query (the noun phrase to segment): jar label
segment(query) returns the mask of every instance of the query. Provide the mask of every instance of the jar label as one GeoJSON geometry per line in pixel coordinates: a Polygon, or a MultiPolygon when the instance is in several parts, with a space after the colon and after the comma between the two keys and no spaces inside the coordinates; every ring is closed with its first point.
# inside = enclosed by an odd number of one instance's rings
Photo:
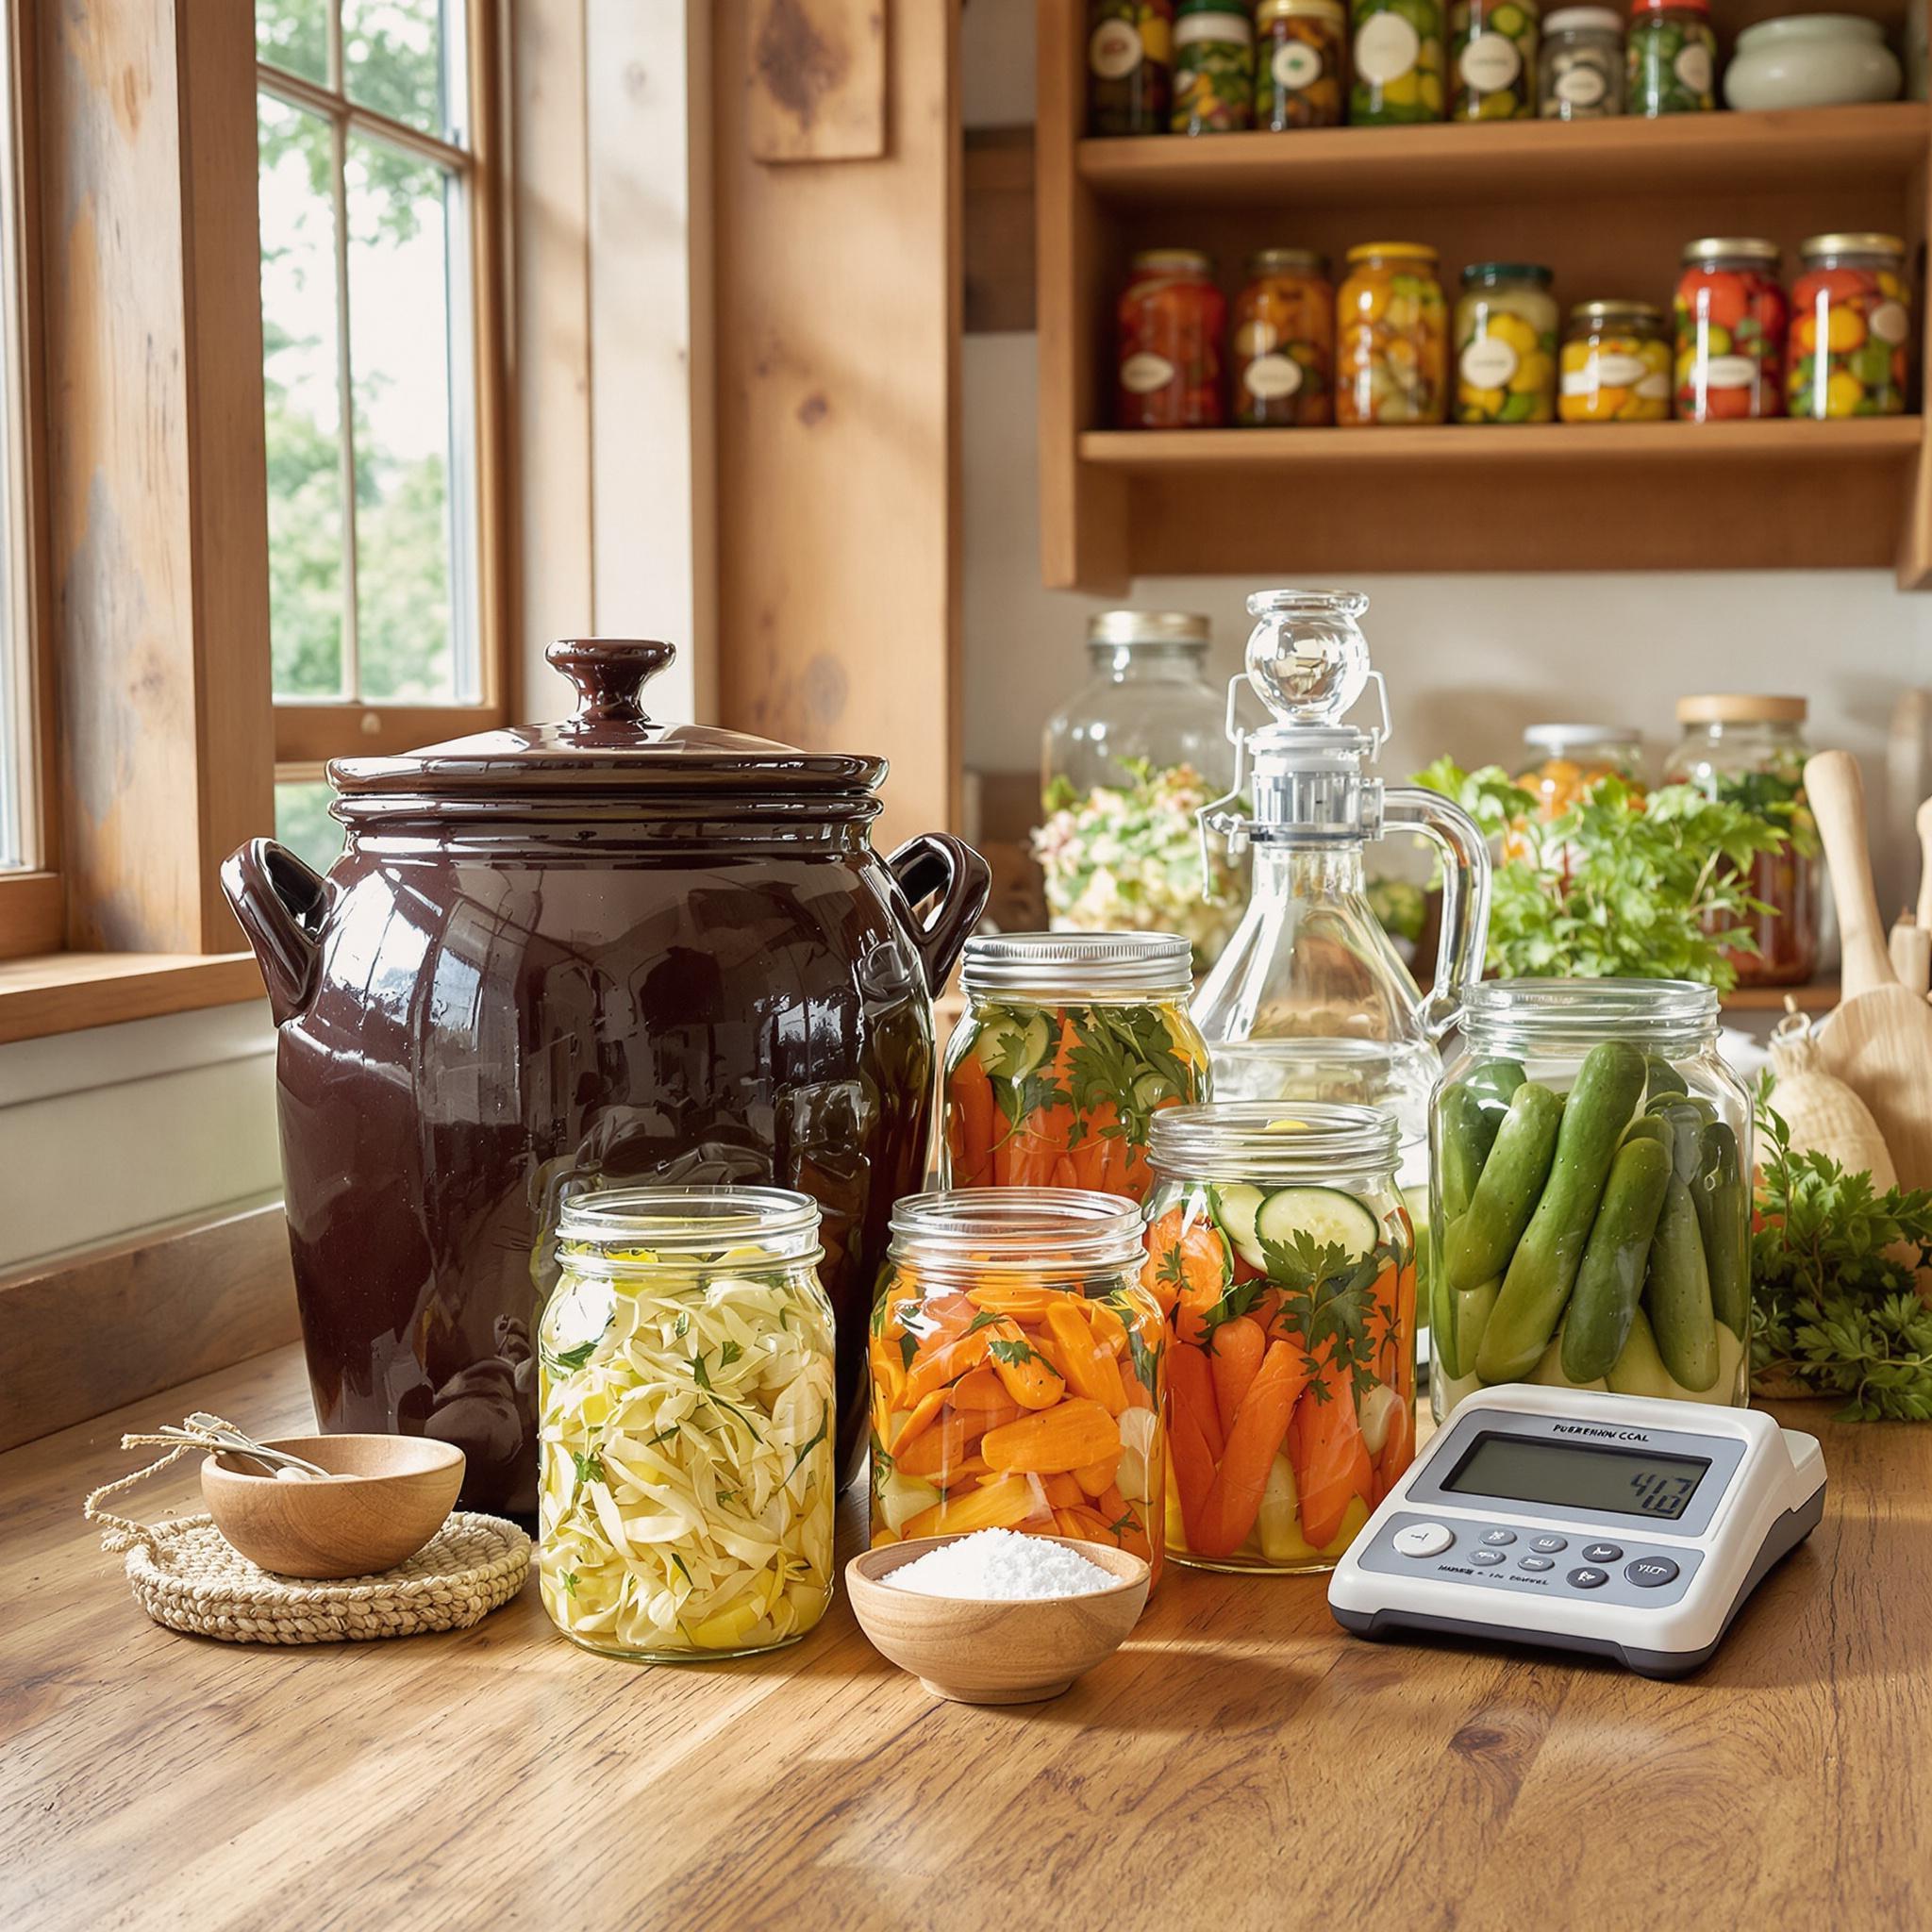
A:
{"type": "Polygon", "coordinates": [[[1908,332],[1908,316],[1906,308],[1896,300],[1888,300],[1879,304],[1871,313],[1868,323],[1869,333],[1880,341],[1894,346],[1905,341],[1908,332]]]}
{"type": "Polygon", "coordinates": [[[1644,375],[1635,386],[1637,394],[1649,400],[1664,400],[1670,395],[1669,379],[1663,372],[1652,371],[1644,375]]]}
{"type": "Polygon", "coordinates": [[[1709,91],[1712,77],[1712,66],[1709,49],[1699,41],[1686,42],[1677,55],[1673,66],[1676,78],[1687,91],[1701,95],[1709,91]]]}
{"type": "Polygon", "coordinates": [[[1755,358],[1733,355],[1707,357],[1702,364],[1705,386],[1711,389],[1737,389],[1752,387],[1759,377],[1759,364],[1755,358]]]}
{"type": "Polygon", "coordinates": [[[1589,392],[1599,387],[1619,388],[1639,386],[1649,372],[1640,358],[1616,352],[1594,356],[1584,369],[1565,375],[1564,386],[1568,393],[1589,392]],[[1574,378],[1576,388],[1570,387],[1574,378]]]}
{"type": "Polygon", "coordinates": [[[1303,385],[1304,374],[1301,365],[1290,357],[1274,354],[1267,354],[1257,358],[1247,365],[1242,377],[1244,385],[1255,397],[1263,401],[1293,396],[1303,385]]]}
{"type": "Polygon", "coordinates": [[[1556,76],[1555,92],[1559,99],[1573,107],[1593,107],[1605,99],[1607,90],[1607,77],[1603,71],[1593,65],[1575,65],[1556,76]]]}
{"type": "Polygon", "coordinates": [[[1323,68],[1322,55],[1312,46],[1301,41],[1289,41],[1276,47],[1270,64],[1275,84],[1285,92],[1293,92],[1305,89],[1320,77],[1323,68]]]}
{"type": "Polygon", "coordinates": [[[1472,341],[1462,350],[1458,364],[1461,379],[1469,387],[1479,390],[1495,390],[1505,388],[1517,371],[1520,359],[1516,350],[1499,337],[1486,335],[1472,341]]]}
{"type": "Polygon", "coordinates": [[[1089,60],[1091,73],[1100,79],[1114,80],[1124,78],[1138,68],[1143,57],[1141,39],[1135,25],[1125,20],[1112,19],[1100,23],[1090,39],[1089,60]]]}
{"type": "Polygon", "coordinates": [[[1166,387],[1174,379],[1175,368],[1170,360],[1151,352],[1139,352],[1129,357],[1120,365],[1119,377],[1122,387],[1135,394],[1149,393],[1166,387]]]}
{"type": "Polygon", "coordinates": [[[1512,85],[1522,70],[1522,57],[1515,43],[1502,33],[1485,31],[1474,37],[1462,51],[1458,60],[1458,73],[1464,84],[1478,92],[1498,92],[1512,85]]]}
{"type": "Polygon", "coordinates": [[[1414,70],[1419,59],[1421,43],[1415,27],[1399,14],[1388,10],[1370,17],[1356,36],[1354,47],[1357,78],[1375,86],[1387,86],[1414,70]]]}

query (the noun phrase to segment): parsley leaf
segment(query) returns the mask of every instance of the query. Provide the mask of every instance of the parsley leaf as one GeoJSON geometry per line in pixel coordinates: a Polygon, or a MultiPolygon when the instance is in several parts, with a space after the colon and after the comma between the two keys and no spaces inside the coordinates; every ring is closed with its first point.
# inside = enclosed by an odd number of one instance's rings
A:
{"type": "Polygon", "coordinates": [[[574,1371],[582,1367],[588,1362],[599,1344],[600,1338],[555,1354],[554,1360],[560,1369],[574,1371]]]}
{"type": "Polygon", "coordinates": [[[1012,1366],[1041,1359],[1023,1338],[994,1338],[988,1345],[989,1353],[994,1360],[1012,1366]]]}
{"type": "Polygon", "coordinates": [[[595,1451],[586,1454],[572,1452],[578,1482],[589,1482],[606,1479],[607,1473],[599,1456],[595,1451]]]}
{"type": "Polygon", "coordinates": [[[742,1357],[741,1345],[733,1340],[726,1340],[722,1345],[720,1351],[720,1370],[729,1367],[742,1357]]]}
{"type": "Polygon", "coordinates": [[[791,1469],[783,1479],[788,1485],[811,1452],[826,1440],[831,1413],[830,1406],[826,1406],[822,1411],[821,1423],[813,1437],[801,1448],[791,1469]]]}

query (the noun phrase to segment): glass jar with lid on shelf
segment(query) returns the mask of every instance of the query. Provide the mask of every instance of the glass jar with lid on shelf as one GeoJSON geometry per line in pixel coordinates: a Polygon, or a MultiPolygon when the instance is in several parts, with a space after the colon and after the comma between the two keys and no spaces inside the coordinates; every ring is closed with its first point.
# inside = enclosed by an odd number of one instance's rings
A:
{"type": "Polygon", "coordinates": [[[1211,877],[1204,876],[1195,813],[1233,781],[1233,753],[1225,736],[1224,702],[1204,680],[1210,633],[1208,618],[1191,613],[1117,610],[1097,613],[1088,621],[1089,680],[1048,722],[1042,741],[1042,824],[1033,836],[1034,853],[1044,872],[1047,905],[1055,929],[1176,931],[1188,939],[1204,969],[1238,922],[1245,895],[1241,872],[1217,856],[1211,877]]]}
{"type": "Polygon", "coordinates": [[[1457,421],[1466,424],[1547,423],[1555,419],[1558,312],[1549,290],[1553,276],[1547,267],[1526,264],[1489,262],[1465,266],[1455,322],[1457,355],[1457,421]]]}
{"type": "Polygon", "coordinates": [[[1715,110],[1716,46],[1707,0],[1633,0],[1625,45],[1626,72],[1625,106],[1628,114],[1646,117],[1715,110]]]}
{"type": "Polygon", "coordinates": [[[1225,302],[1213,278],[1212,259],[1199,251],[1177,247],[1139,251],[1132,258],[1130,277],[1117,306],[1118,349],[1114,422],[1123,429],[1167,429],[1220,426],[1223,423],[1221,345],[1225,324],[1225,302]]]}
{"type": "Polygon", "coordinates": [[[1803,985],[1814,977],[1819,960],[1820,843],[1804,791],[1804,766],[1809,752],[1802,733],[1808,704],[1802,696],[1715,692],[1680,698],[1676,715],[1686,733],[1665,766],[1666,783],[1689,783],[1713,799],[1739,805],[1777,824],[1788,836],[1783,850],[1759,854],[1754,861],[1748,891],[1768,909],[1750,917],[1748,930],[1757,950],[1727,952],[1740,987],[1803,985]]]}
{"type": "Polygon", "coordinates": [[[1342,0],[1261,0],[1256,14],[1257,38],[1256,126],[1272,131],[1341,125],[1344,119],[1344,86],[1347,68],[1347,11],[1342,0]]]}
{"type": "Polygon", "coordinates": [[[1867,232],[1823,234],[1799,244],[1800,273],[1793,287],[1785,390],[1791,416],[1823,419],[1901,414],[1907,409],[1914,338],[1903,241],[1895,235],[1867,232]]]}
{"type": "Polygon", "coordinates": [[[1444,0],[1352,0],[1350,125],[1392,125],[1437,122],[1444,118],[1444,0]]]}
{"type": "Polygon", "coordinates": [[[1246,0],[1178,0],[1174,28],[1174,61],[1170,126],[1173,133],[1190,135],[1245,130],[1254,125],[1255,76],[1254,24],[1246,0]]]}
{"type": "Polygon", "coordinates": [[[1089,133],[1096,137],[1143,136],[1166,132],[1171,103],[1174,0],[1089,0],[1088,72],[1089,133]]]}
{"type": "Polygon", "coordinates": [[[1607,6],[1578,6],[1552,11],[1542,21],[1539,65],[1539,117],[1571,121],[1617,116],[1623,112],[1625,85],[1622,16],[1607,6]]]}
{"type": "Polygon", "coordinates": [[[1531,725],[1523,732],[1527,760],[1516,782],[1538,796],[1538,815],[1546,822],[1555,820],[1599,779],[1615,774],[1634,786],[1641,785],[1642,771],[1641,734],[1633,727],[1585,723],[1555,723],[1531,725]]]}
{"type": "Polygon", "coordinates": [[[1469,996],[1458,1057],[1445,1068],[1432,1103],[1431,1223],[1441,1234],[1431,1273],[1432,1407],[1439,1423],[1479,1388],[1514,1381],[1733,1406],[1747,1401],[1752,1148],[1749,1097],[1718,1053],[1718,997],[1713,988],[1679,981],[1522,979],[1483,982],[1469,996]]]}
{"type": "Polygon", "coordinates": [[[1336,421],[1342,425],[1442,424],[1447,410],[1448,318],[1434,248],[1408,242],[1365,243],[1348,250],[1347,274],[1337,298],[1336,421]]]}
{"type": "Polygon", "coordinates": [[[1262,250],[1249,259],[1250,279],[1236,302],[1230,374],[1235,422],[1244,427],[1326,425],[1333,421],[1332,377],[1335,297],[1324,257],[1306,250],[1280,248],[1262,250]]]}
{"type": "Polygon", "coordinates": [[[1622,300],[1586,301],[1573,308],[1559,357],[1558,418],[1564,422],[1664,421],[1670,416],[1672,353],[1661,310],[1650,304],[1622,300]]]}
{"type": "Polygon", "coordinates": [[[1449,120],[1462,122],[1533,118],[1537,112],[1539,8],[1536,0],[1453,0],[1451,10],[1449,120]]]}
{"type": "Polygon", "coordinates": [[[1674,303],[1675,329],[1675,413],[1680,420],[1702,422],[1782,416],[1788,307],[1779,277],[1779,250],[1774,242],[1757,238],[1705,238],[1687,243],[1674,303]]]}

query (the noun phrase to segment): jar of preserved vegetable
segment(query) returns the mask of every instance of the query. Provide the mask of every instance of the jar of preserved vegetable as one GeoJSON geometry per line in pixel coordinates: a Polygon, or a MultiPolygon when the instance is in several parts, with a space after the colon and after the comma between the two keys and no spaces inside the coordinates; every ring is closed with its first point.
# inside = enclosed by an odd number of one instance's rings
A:
{"type": "Polygon", "coordinates": [[[1666,765],[1665,780],[1691,784],[1710,798],[1739,805],[1773,822],[1788,834],[1785,849],[1754,858],[1749,893],[1768,909],[1744,922],[1756,950],[1726,953],[1741,986],[1805,985],[1816,972],[1819,946],[1820,842],[1804,793],[1803,774],[1808,751],[1802,733],[1808,707],[1803,696],[1718,693],[1680,698],[1676,715],[1686,733],[1666,765]]]}
{"type": "Polygon", "coordinates": [[[1451,8],[1451,82],[1448,119],[1465,122],[1535,117],[1537,110],[1539,9],[1535,0],[1454,0],[1451,8]]]}
{"type": "Polygon", "coordinates": [[[1351,0],[1353,76],[1349,120],[1356,125],[1386,125],[1441,121],[1444,104],[1444,16],[1442,0],[1351,0]]]}
{"type": "Polygon", "coordinates": [[[1179,1562],[1208,1569],[1302,1572],[1331,1568],[1413,1457],[1416,1256],[1414,1232],[1396,1189],[1397,1124],[1392,1113],[1367,1107],[1296,1103],[1289,1119],[1281,1103],[1259,1101],[1181,1108],[1159,1117],[1154,1146],[1159,1183],[1147,1204],[1147,1257],[1141,1279],[1166,1317],[1171,1464],[1166,1545],[1179,1562]]]}
{"type": "Polygon", "coordinates": [[[1335,126],[1343,124],[1343,79],[1346,64],[1346,11],[1341,0],[1261,0],[1256,20],[1257,37],[1256,125],[1269,130],[1335,126]]]}
{"type": "Polygon", "coordinates": [[[1141,1216],[1132,1203],[1108,1193],[1026,1187],[995,1192],[941,1192],[905,1198],[892,1210],[889,1254],[871,1326],[872,1545],[991,1527],[1114,1543],[1161,1570],[1166,1491],[1164,1326],[1157,1301],[1141,1284],[1141,1216]]]}
{"type": "Polygon", "coordinates": [[[1444,1231],[1432,1274],[1432,1401],[1438,1422],[1478,1388],[1514,1381],[1735,1406],[1745,1404],[1749,1350],[1751,1119],[1747,1093],[1718,1054],[1718,997],[1714,988],[1679,981],[1531,979],[1484,982],[1471,992],[1459,1057],[1446,1068],[1432,1105],[1432,1226],[1444,1231]]]}
{"type": "Polygon", "coordinates": [[[539,1325],[539,1565],[543,1606],[558,1628],[585,1647],[625,1658],[676,1660],[740,1656],[794,1641],[816,1624],[832,1600],[836,1444],[833,1311],[818,1279],[820,1209],[808,1196],[775,1189],[644,1187],[580,1192],[565,1201],[554,1234],[560,1277],[539,1325]]]}
{"type": "Polygon", "coordinates": [[[1267,249],[1250,258],[1248,283],[1236,302],[1231,379],[1236,422],[1244,426],[1323,425],[1333,421],[1332,375],[1335,298],[1324,256],[1298,249],[1267,249]]]}
{"type": "Polygon", "coordinates": [[[1792,316],[1786,382],[1790,415],[1820,419],[1901,414],[1907,408],[1913,334],[1902,239],[1882,233],[1843,233],[1814,236],[1800,244],[1801,272],[1791,292],[1792,316]]]}
{"type": "Polygon", "coordinates": [[[1632,0],[1631,18],[1626,39],[1626,109],[1630,114],[1650,117],[1684,112],[1715,110],[1715,38],[1709,17],[1708,0],[1632,0]]]}
{"type": "Polygon", "coordinates": [[[1555,723],[1531,725],[1524,731],[1524,743],[1533,762],[1518,774],[1517,783],[1537,795],[1537,815],[1546,822],[1556,819],[1601,778],[1615,775],[1637,787],[1642,776],[1641,733],[1633,727],[1579,723],[1555,723]]]}
{"type": "Polygon", "coordinates": [[[1141,1200],[1151,1182],[1146,1155],[1152,1120],[1161,1110],[1207,1097],[1208,1052],[1186,1009],[1192,985],[1190,944],[1177,935],[1151,932],[978,935],[968,941],[960,980],[969,1004],[948,1044],[945,1061],[945,1182],[956,1189],[1048,1186],[1089,1189],[1141,1200]]]}
{"type": "Polygon", "coordinates": [[[1194,250],[1156,248],[1133,255],[1130,278],[1118,306],[1119,348],[1115,420],[1120,428],[1216,427],[1222,424],[1221,343],[1225,323],[1225,301],[1212,278],[1211,258],[1194,250]]]}
{"type": "Polygon", "coordinates": [[[1463,424],[1545,423],[1555,420],[1558,313],[1550,290],[1552,275],[1548,267],[1512,263],[1481,263],[1465,266],[1455,321],[1457,354],[1457,420],[1463,424]]]}
{"type": "Polygon", "coordinates": [[[1622,19],[1612,8],[1597,6],[1570,7],[1550,13],[1542,23],[1539,68],[1539,116],[1567,121],[1614,116],[1622,113],[1625,85],[1622,19]]]}
{"type": "Polygon", "coordinates": [[[1244,0],[1180,0],[1174,29],[1174,67],[1170,125],[1172,132],[1190,135],[1249,129],[1254,124],[1255,76],[1254,25],[1244,0]]]}
{"type": "Polygon", "coordinates": [[[1566,422],[1661,421],[1670,415],[1672,356],[1660,310],[1652,305],[1624,301],[1595,301],[1573,307],[1560,355],[1558,416],[1566,422]]]}
{"type": "Polygon", "coordinates": [[[1690,242],[1683,251],[1683,271],[1674,295],[1675,346],[1675,412],[1679,419],[1697,422],[1781,416],[1788,309],[1779,276],[1779,252],[1774,242],[1752,238],[1709,238],[1690,242]]]}
{"type": "Polygon", "coordinates": [[[1174,0],[1089,0],[1089,132],[1100,138],[1148,135],[1167,132],[1171,102],[1174,0]]]}
{"type": "Polygon", "coordinates": [[[1352,248],[1347,256],[1348,273],[1337,298],[1336,417],[1341,425],[1442,423],[1447,408],[1447,313],[1433,248],[1407,242],[1374,242],[1352,248]]]}

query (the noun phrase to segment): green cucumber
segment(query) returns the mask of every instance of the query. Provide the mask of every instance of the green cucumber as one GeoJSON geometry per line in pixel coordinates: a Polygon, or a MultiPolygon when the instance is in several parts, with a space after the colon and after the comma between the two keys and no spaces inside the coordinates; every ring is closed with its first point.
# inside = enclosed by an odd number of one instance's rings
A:
{"type": "Polygon", "coordinates": [[[1645,1118],[1658,1121],[1669,1130],[1674,1170],[1677,1178],[1688,1185],[1694,1177],[1701,1162],[1701,1136],[1707,1122],[1698,1103],[1687,1096],[1669,1096],[1649,1103],[1645,1108],[1645,1118]]]}
{"type": "Polygon", "coordinates": [[[1469,1291],[1439,1291],[1442,1306],[1441,1326],[1432,1331],[1432,1345],[1442,1360],[1445,1374],[1458,1379],[1473,1373],[1475,1356],[1501,1287],[1500,1283],[1492,1280],[1469,1291]]]}
{"type": "Polygon", "coordinates": [[[1631,1122],[1624,1132],[1621,1145],[1627,1146],[1640,1140],[1647,1140],[1660,1148],[1669,1156],[1674,1155],[1674,1136],[1669,1123],[1653,1114],[1645,1113],[1631,1122]]]}
{"type": "Polygon", "coordinates": [[[1557,1144],[1564,1108],[1562,1100],[1540,1083],[1526,1082],[1516,1091],[1479,1178],[1468,1210],[1443,1232],[1444,1265],[1450,1288],[1466,1292],[1500,1274],[1528,1224],[1548,1175],[1557,1144]]]}
{"type": "Polygon", "coordinates": [[[1482,1106],[1486,1116],[1492,1124],[1490,1130],[1492,1140],[1495,1125],[1520,1088],[1525,1083],[1526,1076],[1523,1065],[1513,1060],[1494,1059],[1478,1063],[1465,1077],[1463,1084],[1482,1106]]]}
{"type": "Polygon", "coordinates": [[[1688,1096],[1689,1089],[1682,1075],[1658,1055],[1646,1055],[1646,1102],[1665,1095],[1688,1096]]]}
{"type": "Polygon", "coordinates": [[[974,1042],[974,1050],[988,1074],[1018,1082],[1038,1069],[1046,1060],[1053,1042],[1047,1015],[1036,1009],[1024,1015],[995,1008],[984,1018],[974,1042]]]}
{"type": "Polygon", "coordinates": [[[1264,1262],[1256,1231],[1256,1220],[1265,1197],[1259,1188],[1237,1183],[1213,1187],[1210,1191],[1212,1210],[1221,1229],[1243,1261],[1252,1268],[1265,1272],[1264,1262]]]}
{"type": "Polygon", "coordinates": [[[1693,1393],[1710,1389],[1718,1377],[1719,1365],[1716,1327],[1707,1267],[1694,1203],[1689,1188],[1674,1172],[1668,1180],[1665,1200],[1652,1245],[1643,1302],[1662,1361],[1674,1381],[1693,1393]]]}
{"type": "Polygon", "coordinates": [[[1258,1241],[1286,1246],[1304,1235],[1317,1246],[1337,1246],[1343,1250],[1350,1262],[1357,1262],[1374,1252],[1381,1236],[1374,1215],[1355,1196],[1335,1189],[1309,1186],[1281,1189],[1268,1195],[1256,1215],[1255,1227],[1258,1241]]]}
{"type": "Polygon", "coordinates": [[[1606,1391],[1607,1384],[1598,1377],[1579,1382],[1569,1376],[1562,1364],[1566,1323],[1561,1324],[1532,1369],[1519,1379],[1533,1385],[1564,1388],[1583,1388],[1597,1391],[1606,1391]]]}
{"type": "Polygon", "coordinates": [[[1719,1122],[1703,1127],[1700,1168],[1691,1187],[1708,1273],[1714,1318],[1740,1341],[1748,1338],[1750,1305],[1749,1264],[1750,1252],[1749,1206],[1736,1137],[1728,1125],[1719,1122]]]}
{"type": "Polygon", "coordinates": [[[1574,1383],[1604,1378],[1621,1354],[1641,1303],[1649,1255],[1673,1168],[1670,1152],[1654,1138],[1626,1136],[1613,1159],[1600,1208],[1592,1225],[1563,1325],[1562,1371],[1574,1383]]]}
{"type": "Polygon", "coordinates": [[[1474,1096],[1459,1082],[1445,1087],[1438,1102],[1441,1211],[1445,1224],[1458,1219],[1469,1207],[1494,1134],[1474,1096]]]}
{"type": "Polygon", "coordinates": [[[1534,1367],[1546,1349],[1568,1303],[1618,1144],[1644,1090],[1645,1065],[1641,1052],[1625,1041],[1603,1041],[1586,1056],[1566,1101],[1549,1177],[1530,1222],[1508,1262],[1504,1286],[1478,1356],[1477,1372],[1490,1384],[1519,1379],[1534,1367]]]}

